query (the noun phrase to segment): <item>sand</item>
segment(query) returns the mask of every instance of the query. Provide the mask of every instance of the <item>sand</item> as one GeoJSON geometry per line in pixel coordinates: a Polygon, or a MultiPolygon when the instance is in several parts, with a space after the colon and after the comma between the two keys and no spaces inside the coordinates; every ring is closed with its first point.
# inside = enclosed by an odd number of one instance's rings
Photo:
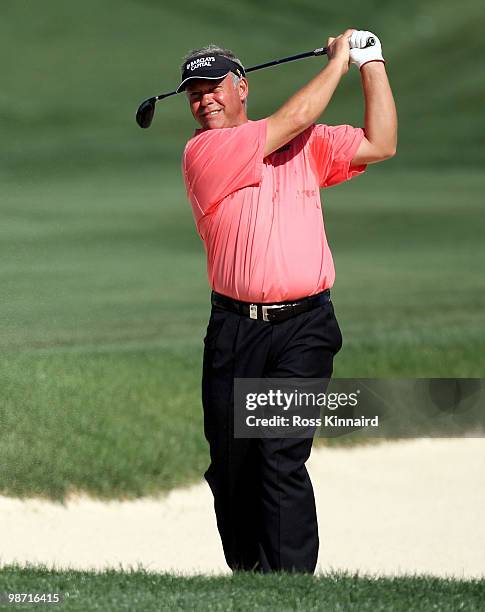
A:
{"type": "MultiPolygon", "coordinates": [[[[485,577],[485,439],[425,439],[395,442],[348,449],[315,448],[307,465],[314,485],[320,532],[320,552],[317,571],[344,570],[361,574],[384,575],[425,574],[463,578],[485,577]]],[[[39,499],[23,500],[0,496],[0,563],[40,563],[57,568],[89,569],[143,567],[150,571],[168,571],[186,574],[217,574],[230,573],[225,563],[216,526],[209,486],[203,481],[195,486],[175,490],[164,496],[127,501],[102,502],[83,496],[73,497],[63,505],[39,499]]]]}

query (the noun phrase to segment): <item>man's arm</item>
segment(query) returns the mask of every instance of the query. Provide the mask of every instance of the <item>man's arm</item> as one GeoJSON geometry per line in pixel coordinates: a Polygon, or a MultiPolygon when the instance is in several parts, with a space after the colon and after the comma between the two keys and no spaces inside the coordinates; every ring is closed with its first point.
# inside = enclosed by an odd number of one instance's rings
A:
{"type": "Polygon", "coordinates": [[[341,79],[348,70],[350,57],[349,38],[353,30],[349,29],[335,39],[330,38],[328,44],[328,65],[306,85],[297,92],[277,111],[267,119],[267,129],[264,156],[267,156],[284,145],[313,124],[324,111],[341,79]]]}
{"type": "Polygon", "coordinates": [[[392,93],[386,72],[384,63],[372,61],[361,66],[361,76],[365,102],[365,113],[364,128],[365,136],[351,162],[354,166],[382,161],[395,155],[397,143],[397,113],[392,93]]]}

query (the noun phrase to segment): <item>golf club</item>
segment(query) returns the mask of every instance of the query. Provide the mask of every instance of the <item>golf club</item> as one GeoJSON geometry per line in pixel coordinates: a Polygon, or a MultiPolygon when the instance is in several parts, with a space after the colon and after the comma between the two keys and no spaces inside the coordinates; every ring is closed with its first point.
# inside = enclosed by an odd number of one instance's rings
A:
{"type": "MultiPolygon", "coordinates": [[[[181,92],[173,91],[172,92],[161,94],[150,98],[142,102],[139,107],[136,114],[136,121],[141,128],[146,128],[150,127],[154,115],[156,102],[163,99],[181,92]]],[[[305,52],[279,59],[253,66],[244,70],[247,73],[288,62],[313,56],[319,56],[327,54],[328,49],[325,47],[315,49],[312,51],[305,52]]],[[[366,47],[372,46],[376,43],[372,36],[367,41],[366,47]]]]}

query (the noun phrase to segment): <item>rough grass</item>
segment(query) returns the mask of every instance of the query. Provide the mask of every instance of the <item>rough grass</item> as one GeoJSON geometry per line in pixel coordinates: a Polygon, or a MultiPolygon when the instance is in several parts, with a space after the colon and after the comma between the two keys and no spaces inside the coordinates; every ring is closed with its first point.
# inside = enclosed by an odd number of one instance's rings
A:
{"type": "MultiPolygon", "coordinates": [[[[64,595],[63,610],[103,611],[140,610],[146,612],[164,610],[195,610],[217,612],[254,610],[258,612],[280,610],[286,612],[301,610],[327,612],[419,612],[433,610],[448,612],[463,610],[470,612],[483,610],[483,602],[485,595],[485,581],[442,579],[426,576],[413,576],[394,578],[382,578],[336,573],[318,577],[284,573],[268,575],[242,573],[226,577],[183,577],[166,574],[159,575],[140,570],[125,572],[111,570],[102,572],[54,571],[43,568],[21,568],[17,566],[7,566],[0,570],[0,592],[60,593],[64,595]]],[[[8,610],[13,606],[0,608],[8,610]]]]}

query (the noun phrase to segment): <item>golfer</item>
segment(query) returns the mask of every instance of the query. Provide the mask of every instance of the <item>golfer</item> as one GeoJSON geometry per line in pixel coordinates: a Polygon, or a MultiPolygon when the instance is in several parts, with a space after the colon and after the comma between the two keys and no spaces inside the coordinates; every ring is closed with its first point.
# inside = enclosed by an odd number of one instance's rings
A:
{"type": "Polygon", "coordinates": [[[198,232],[206,248],[209,283],[212,289],[212,309],[204,344],[202,394],[205,433],[210,449],[210,466],[204,475],[213,493],[216,517],[226,560],[232,570],[315,572],[319,542],[314,493],[305,465],[311,451],[312,439],[245,439],[233,437],[233,378],[329,378],[342,339],[329,294],[336,275],[324,228],[319,188],[333,186],[365,172],[366,164],[383,161],[395,155],[397,126],[396,112],[378,37],[369,32],[349,29],[335,38],[328,38],[328,64],[269,117],[255,121],[247,119],[248,82],[241,61],[231,52],[212,45],[192,52],[183,60],[180,91],[185,90],[192,115],[201,126],[187,143],[183,157],[183,173],[198,232]],[[364,128],[316,124],[352,62],[360,68],[365,104],[364,128]],[[370,36],[376,40],[373,46],[365,47],[370,36]]]}

